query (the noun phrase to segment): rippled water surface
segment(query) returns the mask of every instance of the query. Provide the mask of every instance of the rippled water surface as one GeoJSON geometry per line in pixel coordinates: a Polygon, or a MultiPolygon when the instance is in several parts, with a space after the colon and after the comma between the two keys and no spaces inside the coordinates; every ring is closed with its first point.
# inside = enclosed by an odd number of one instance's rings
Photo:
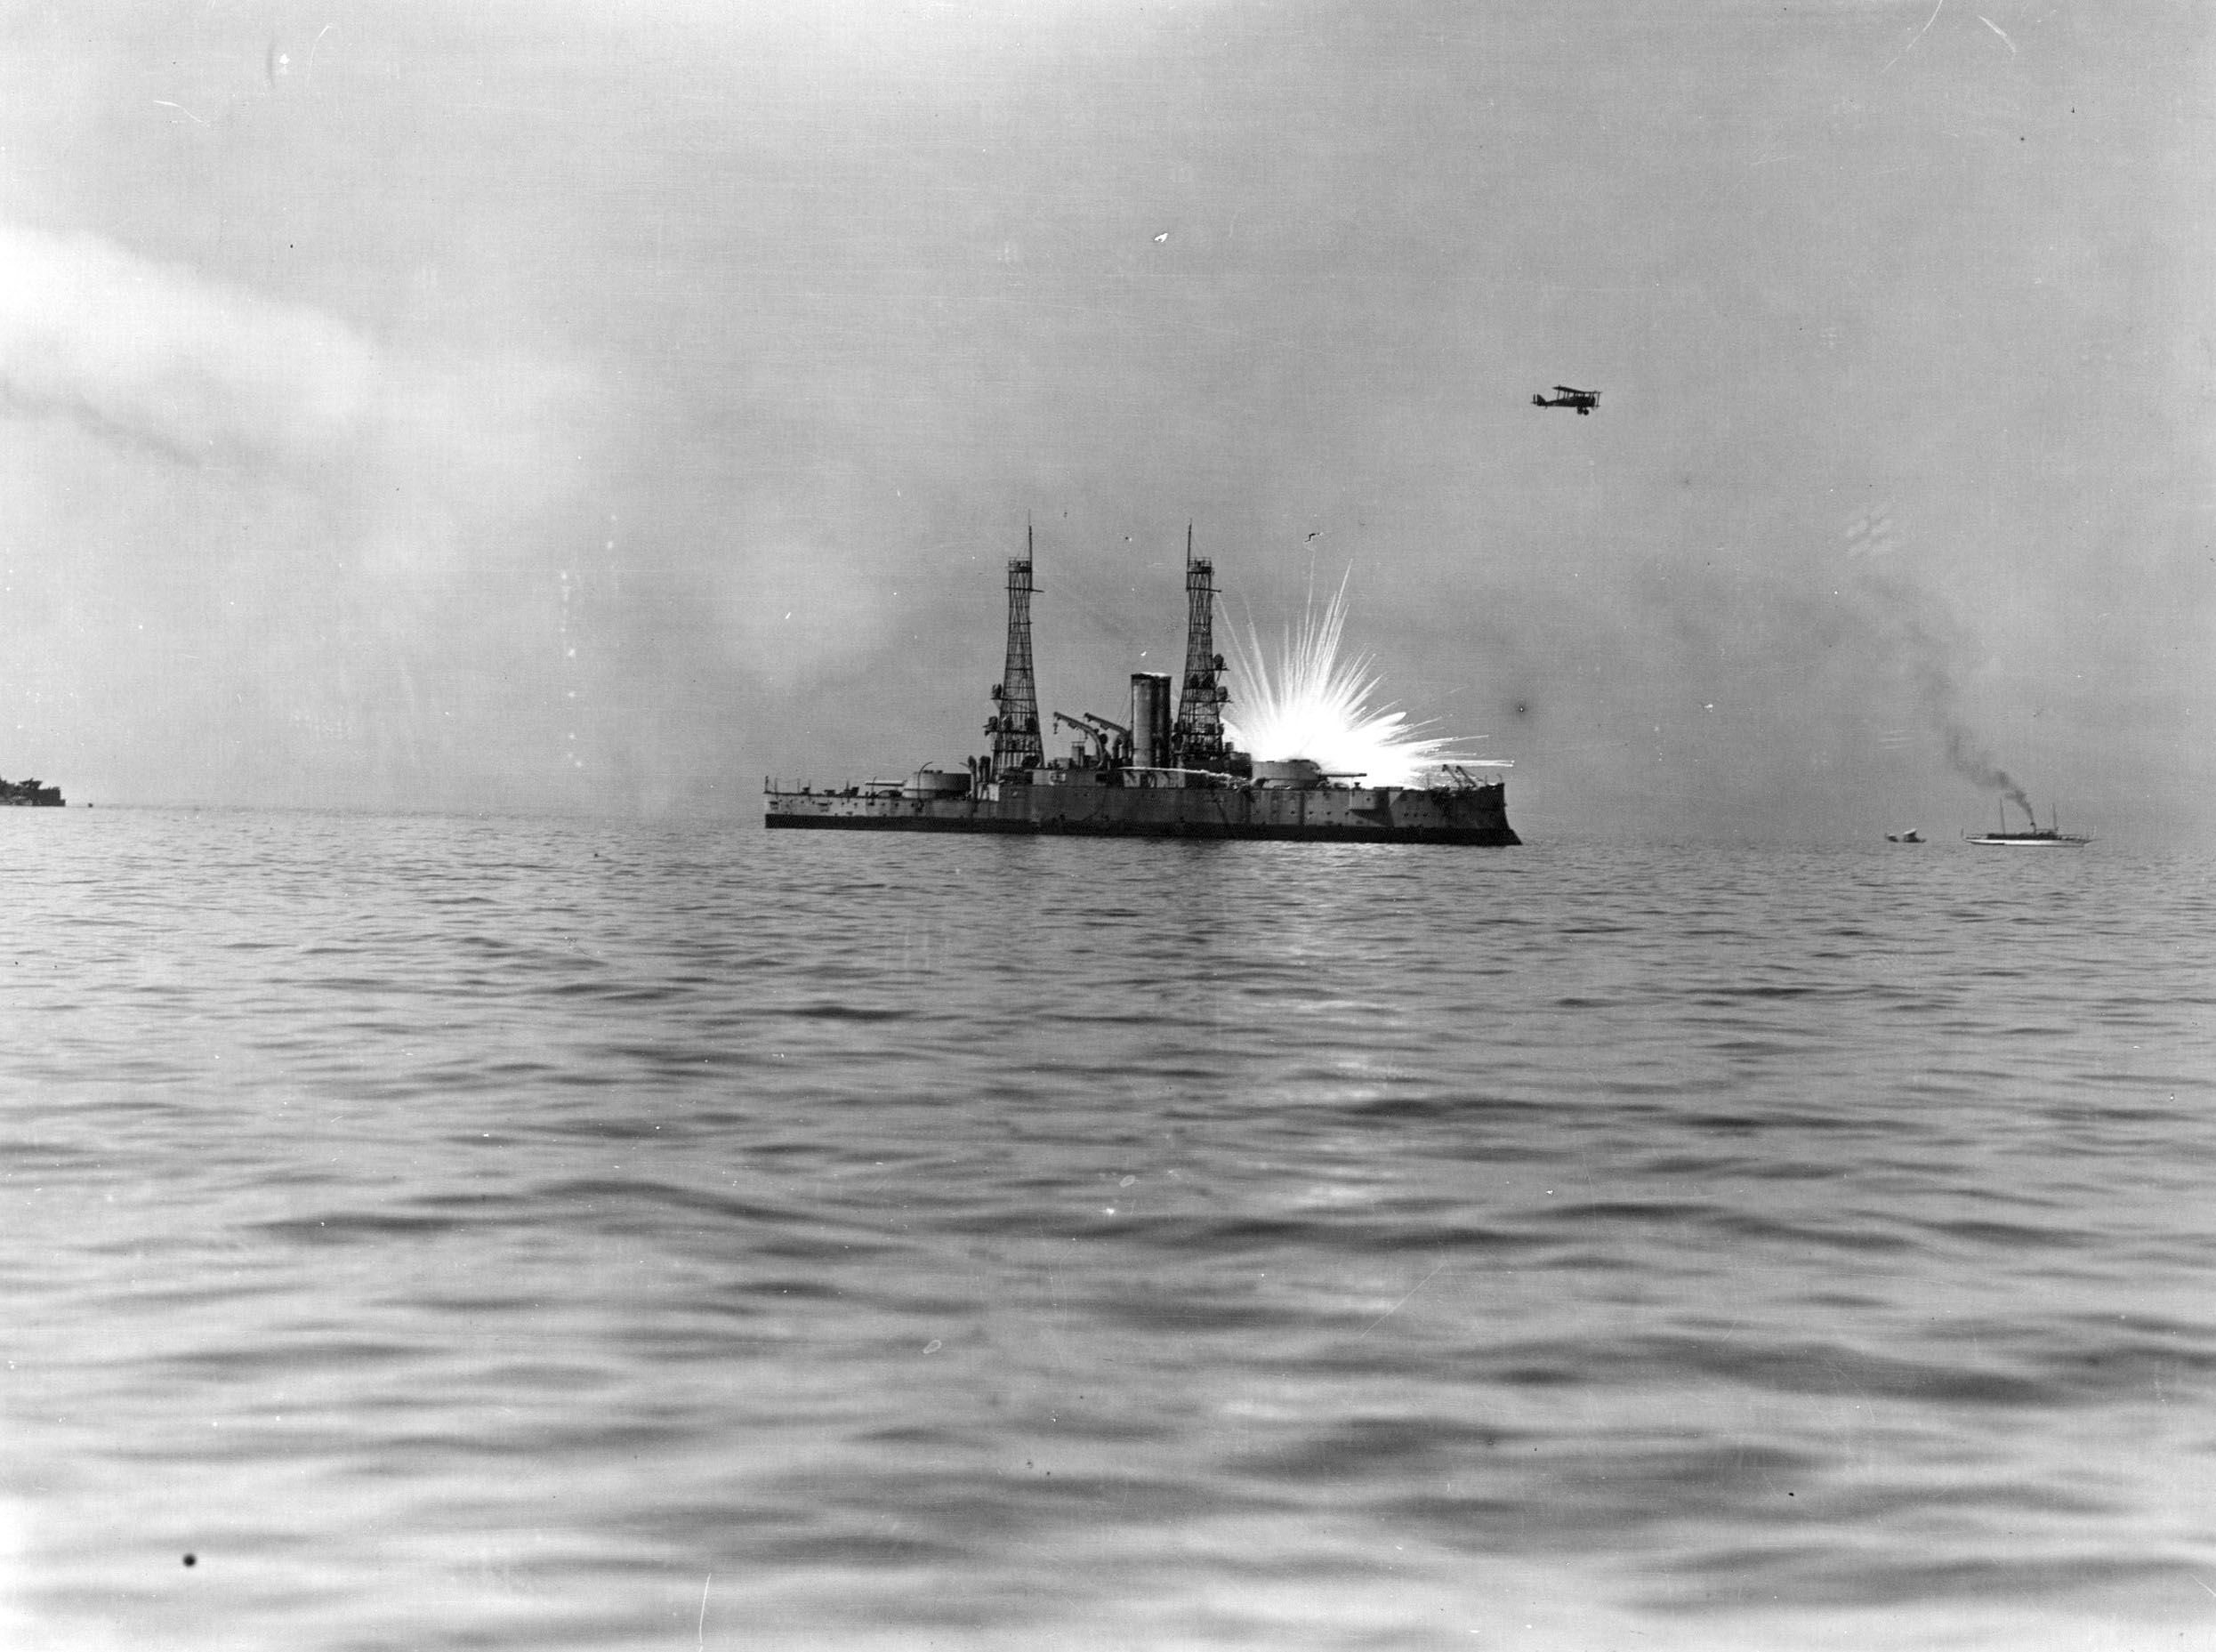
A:
{"type": "Polygon", "coordinates": [[[27,1648],[2205,1647],[2216,1643],[2216,881],[2203,865],[2131,852],[1532,847],[1511,850],[766,834],[755,825],[0,810],[7,889],[0,1223],[0,1641],[27,1648]]]}

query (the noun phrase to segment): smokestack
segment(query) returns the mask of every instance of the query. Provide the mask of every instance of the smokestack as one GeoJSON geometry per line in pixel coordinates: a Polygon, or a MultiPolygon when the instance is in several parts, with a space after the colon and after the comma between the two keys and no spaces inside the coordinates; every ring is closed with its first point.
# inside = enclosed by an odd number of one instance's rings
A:
{"type": "Polygon", "coordinates": [[[1133,744],[1132,766],[1148,768],[1169,766],[1171,752],[1172,705],[1169,677],[1166,673],[1140,673],[1131,675],[1131,722],[1133,744]]]}

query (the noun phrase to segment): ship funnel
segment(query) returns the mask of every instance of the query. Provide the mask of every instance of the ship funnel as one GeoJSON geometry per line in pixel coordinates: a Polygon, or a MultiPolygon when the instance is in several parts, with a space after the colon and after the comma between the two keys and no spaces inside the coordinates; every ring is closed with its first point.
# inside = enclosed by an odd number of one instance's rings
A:
{"type": "Polygon", "coordinates": [[[1171,766],[1172,702],[1168,673],[1139,673],[1131,675],[1131,726],[1132,733],[1132,765],[1142,769],[1171,766]]]}

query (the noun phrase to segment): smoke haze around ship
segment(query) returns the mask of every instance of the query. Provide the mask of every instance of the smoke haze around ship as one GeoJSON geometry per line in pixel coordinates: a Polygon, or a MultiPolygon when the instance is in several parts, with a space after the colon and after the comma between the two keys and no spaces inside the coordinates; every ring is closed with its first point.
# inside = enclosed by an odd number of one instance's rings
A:
{"type": "Polygon", "coordinates": [[[2216,334],[2216,251],[2171,228],[2205,216],[2208,41],[2176,12],[2002,12],[1897,19],[1882,8],[1289,6],[721,7],[680,0],[467,10],[420,3],[201,8],[94,1],[25,14],[0,70],[0,774],[60,780],[74,799],[748,810],[764,773],[832,782],[975,752],[1000,663],[1003,566],[1037,526],[1039,683],[1048,708],[1115,713],[1132,670],[1179,668],[1184,525],[1257,616],[1301,612],[1311,558],[1354,569],[1341,662],[1367,658],[1408,731],[1486,734],[1520,830],[1822,836],[1973,814],[2005,788],[2193,836],[2216,780],[2216,523],[2203,340],[2216,334]],[[1528,394],[1563,379],[1606,392],[1590,419],[1531,408],[1528,394]],[[1890,549],[1841,559],[1840,524],[1862,511],[1890,549]]]}

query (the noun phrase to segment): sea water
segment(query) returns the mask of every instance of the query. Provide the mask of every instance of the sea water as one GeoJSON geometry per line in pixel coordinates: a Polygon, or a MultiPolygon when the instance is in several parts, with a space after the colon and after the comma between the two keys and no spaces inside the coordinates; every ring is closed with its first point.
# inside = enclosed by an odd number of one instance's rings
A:
{"type": "Polygon", "coordinates": [[[0,1643],[75,1648],[2175,1648],[2216,1634],[2216,882],[2206,865],[2105,844],[2083,851],[1532,844],[1515,850],[765,834],[757,824],[79,810],[0,812],[7,878],[0,1068],[0,1643]]]}

